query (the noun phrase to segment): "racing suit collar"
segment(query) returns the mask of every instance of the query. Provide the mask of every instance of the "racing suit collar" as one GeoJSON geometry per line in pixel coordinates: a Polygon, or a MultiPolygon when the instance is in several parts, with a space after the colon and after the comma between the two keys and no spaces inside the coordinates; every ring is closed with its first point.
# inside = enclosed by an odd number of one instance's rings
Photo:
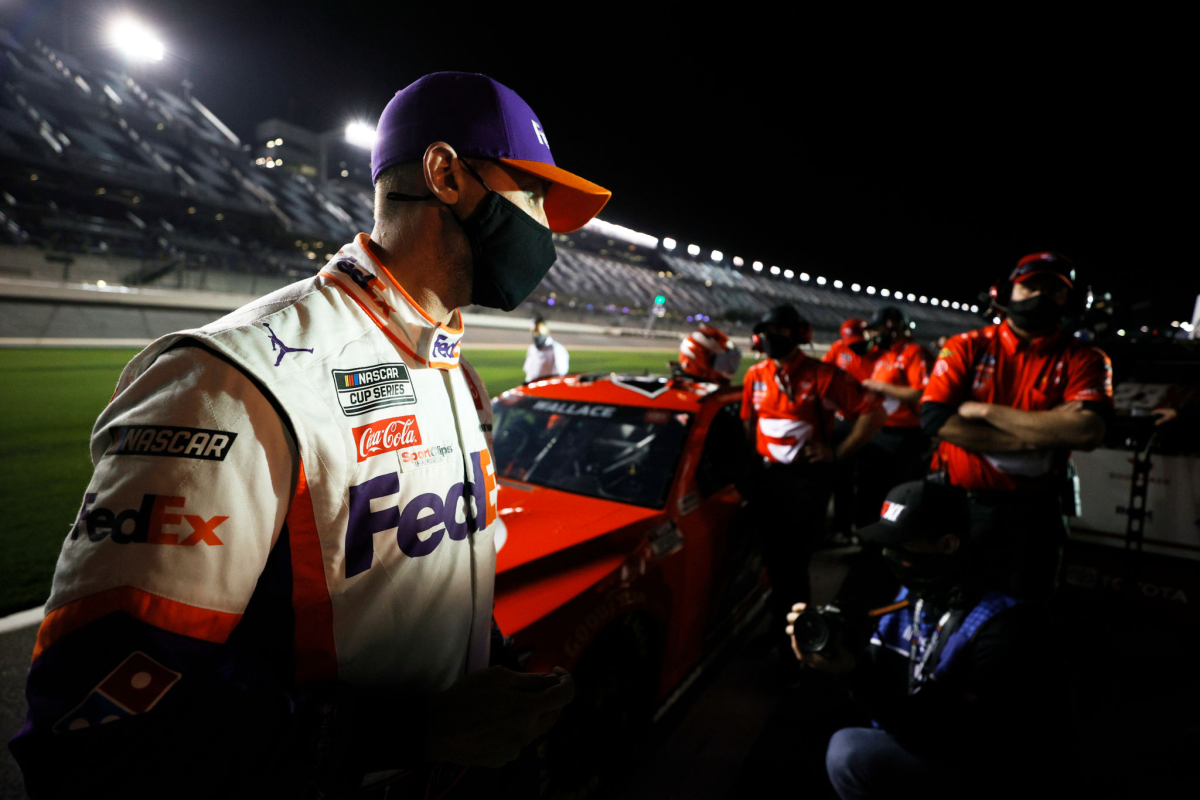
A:
{"type": "Polygon", "coordinates": [[[321,275],[330,280],[353,299],[398,348],[424,365],[439,369],[453,369],[459,365],[460,345],[464,330],[461,310],[455,309],[451,325],[447,325],[433,318],[412,298],[369,249],[369,234],[359,233],[353,242],[343,246],[321,271],[321,275]]]}

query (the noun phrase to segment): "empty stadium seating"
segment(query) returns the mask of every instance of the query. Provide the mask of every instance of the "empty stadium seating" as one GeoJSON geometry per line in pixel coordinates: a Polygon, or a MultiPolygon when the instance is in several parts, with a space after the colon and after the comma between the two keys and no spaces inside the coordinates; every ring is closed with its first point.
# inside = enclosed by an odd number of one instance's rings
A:
{"type": "MultiPolygon", "coordinates": [[[[0,93],[0,241],[0,276],[61,280],[102,280],[118,284],[255,294],[312,274],[341,243],[373,225],[371,192],[353,182],[318,181],[287,169],[256,165],[252,150],[184,87],[147,86],[116,69],[87,63],[35,41],[24,44],[0,28],[0,50],[6,63],[0,93]],[[88,265],[72,268],[73,259],[85,257],[88,265]]],[[[655,295],[667,298],[658,327],[686,327],[699,316],[743,332],[772,305],[793,302],[811,322],[820,339],[828,339],[847,316],[868,317],[889,300],[730,267],[642,245],[611,249],[615,242],[583,233],[555,237],[560,258],[521,311],[595,318],[608,324],[644,326],[655,295]]],[[[978,317],[961,311],[901,302],[926,340],[977,326],[978,317]]]]}

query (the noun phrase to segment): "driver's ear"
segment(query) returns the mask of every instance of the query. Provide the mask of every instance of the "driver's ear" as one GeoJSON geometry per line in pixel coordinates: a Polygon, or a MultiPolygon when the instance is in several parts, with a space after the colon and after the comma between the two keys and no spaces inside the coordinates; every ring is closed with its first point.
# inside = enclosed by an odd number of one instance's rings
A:
{"type": "Polygon", "coordinates": [[[438,200],[447,205],[454,205],[460,200],[460,180],[461,166],[457,163],[458,159],[455,149],[445,142],[435,142],[428,147],[422,159],[423,174],[427,188],[438,200]]]}

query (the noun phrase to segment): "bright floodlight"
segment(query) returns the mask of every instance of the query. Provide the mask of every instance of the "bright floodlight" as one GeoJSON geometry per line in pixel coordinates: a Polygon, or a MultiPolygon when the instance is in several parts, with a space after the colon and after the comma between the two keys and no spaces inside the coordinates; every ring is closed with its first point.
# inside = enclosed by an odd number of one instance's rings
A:
{"type": "Polygon", "coordinates": [[[110,30],[110,40],[122,53],[126,58],[136,61],[162,61],[164,56],[164,45],[151,32],[148,28],[131,19],[124,19],[115,23],[110,30]]]}
{"type": "Polygon", "coordinates": [[[699,256],[701,249],[698,245],[694,244],[689,244],[687,248],[688,254],[692,256],[699,256]]]}
{"type": "Polygon", "coordinates": [[[818,276],[816,280],[819,285],[825,285],[827,282],[826,278],[822,276],[818,276]]]}
{"type": "Polygon", "coordinates": [[[906,295],[906,299],[911,302],[916,300],[916,298],[914,294],[910,293],[906,295]]]}
{"type": "Polygon", "coordinates": [[[793,278],[794,274],[793,270],[789,269],[785,269],[783,274],[785,278],[789,279],[793,278]]]}
{"type": "Polygon", "coordinates": [[[677,242],[673,238],[667,237],[663,239],[663,245],[666,250],[673,250],[677,247],[677,242]]]}
{"type": "Polygon", "coordinates": [[[764,267],[763,262],[759,261],[753,261],[753,269],[756,271],[762,271],[763,267],[764,267]]]}
{"type": "Polygon", "coordinates": [[[375,128],[364,122],[359,121],[355,121],[348,124],[345,130],[345,141],[350,144],[366,149],[372,148],[376,137],[376,133],[375,128]]]}
{"type": "Polygon", "coordinates": [[[928,297],[926,296],[921,296],[918,298],[919,302],[923,304],[928,303],[928,297]]]}
{"type": "Polygon", "coordinates": [[[833,284],[834,288],[840,289],[843,288],[844,284],[841,280],[834,280],[833,284]]]}
{"type": "Polygon", "coordinates": [[[735,267],[742,267],[744,264],[744,260],[739,256],[733,256],[732,262],[735,267]]]}
{"type": "Polygon", "coordinates": [[[872,286],[868,286],[866,290],[868,294],[874,295],[876,292],[876,288],[872,286]]]}
{"type": "Polygon", "coordinates": [[[722,251],[716,250],[711,251],[711,260],[715,262],[719,262],[723,260],[723,255],[722,251]]]}
{"type": "Polygon", "coordinates": [[[980,310],[979,309],[978,305],[972,304],[970,308],[971,312],[976,313],[980,310]]]}
{"type": "Polygon", "coordinates": [[[851,286],[852,291],[857,292],[861,291],[862,286],[858,283],[853,283],[851,286]]]}
{"type": "Polygon", "coordinates": [[[944,299],[940,302],[942,307],[947,307],[947,309],[950,305],[950,301],[944,299]]]}
{"type": "Polygon", "coordinates": [[[779,275],[780,273],[780,268],[777,266],[772,266],[770,269],[771,274],[774,275],[779,275]]]}
{"type": "Polygon", "coordinates": [[[956,310],[960,308],[960,304],[956,301],[955,301],[951,303],[951,307],[956,310]]]}
{"type": "Polygon", "coordinates": [[[884,297],[889,297],[890,295],[890,291],[885,288],[880,291],[880,294],[884,297]]]}
{"type": "Polygon", "coordinates": [[[811,277],[808,273],[804,272],[801,272],[799,277],[803,281],[809,281],[811,277]]]}

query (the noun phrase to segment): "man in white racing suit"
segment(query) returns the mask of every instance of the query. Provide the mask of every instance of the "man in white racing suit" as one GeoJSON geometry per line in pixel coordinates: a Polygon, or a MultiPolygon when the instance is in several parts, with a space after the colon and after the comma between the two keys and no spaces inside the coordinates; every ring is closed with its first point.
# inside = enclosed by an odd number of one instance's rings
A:
{"type": "Polygon", "coordinates": [[[461,306],[471,302],[509,308],[524,299],[555,260],[550,231],[574,230],[600,211],[609,193],[554,166],[542,124],[516,93],[482,75],[437,72],[400,91],[384,110],[372,159],[377,201],[375,230],[345,245],[318,273],[200,328],[160,338],[128,364],[92,435],[94,474],[62,550],[28,679],[28,722],[11,744],[33,797],[234,796],[304,797],[351,791],[385,776],[419,774],[420,790],[457,783],[463,770],[425,767],[432,762],[499,767],[549,728],[574,691],[566,672],[527,676],[489,665],[495,554],[504,532],[496,518],[490,406],[482,381],[460,356],[461,306]]]}

